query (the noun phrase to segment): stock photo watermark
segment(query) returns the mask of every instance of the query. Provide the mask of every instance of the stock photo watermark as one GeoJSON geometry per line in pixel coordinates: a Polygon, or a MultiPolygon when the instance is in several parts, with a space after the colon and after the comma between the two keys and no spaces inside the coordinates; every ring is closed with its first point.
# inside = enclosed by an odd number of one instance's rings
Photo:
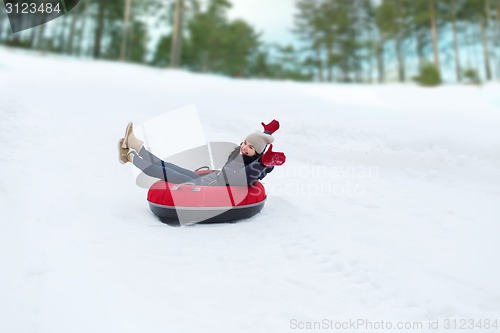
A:
{"type": "Polygon", "coordinates": [[[12,32],[15,33],[38,26],[53,20],[65,14],[75,7],[79,2],[79,0],[3,0],[5,9],[11,26],[12,32]]]}
{"type": "Polygon", "coordinates": [[[486,332],[500,331],[500,326],[498,318],[482,318],[476,319],[472,318],[466,319],[446,318],[442,318],[423,321],[401,321],[379,320],[372,320],[364,318],[355,318],[357,319],[340,320],[324,319],[317,321],[302,321],[295,319],[289,320],[289,329],[299,331],[316,331],[320,330],[339,331],[386,331],[390,330],[399,331],[427,331],[431,332],[451,330],[455,331],[459,330],[468,332],[472,331],[477,332],[481,331],[486,332]]]}
{"type": "Polygon", "coordinates": [[[306,163],[299,166],[290,166],[282,170],[279,176],[294,181],[289,181],[279,186],[270,186],[274,194],[296,195],[314,197],[320,196],[341,197],[359,197],[364,196],[367,192],[367,184],[370,182],[380,178],[380,174],[379,167],[375,165],[362,165],[352,162],[346,165],[330,166],[318,165],[311,163],[306,163]]]}

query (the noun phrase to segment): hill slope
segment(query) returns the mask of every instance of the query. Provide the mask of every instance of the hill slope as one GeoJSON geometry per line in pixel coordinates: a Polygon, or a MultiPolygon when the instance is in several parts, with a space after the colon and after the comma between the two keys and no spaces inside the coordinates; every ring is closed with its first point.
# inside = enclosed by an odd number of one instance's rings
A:
{"type": "Polygon", "coordinates": [[[353,86],[230,79],[170,70],[158,70],[121,64],[46,57],[0,48],[0,169],[4,175],[0,180],[0,257],[3,268],[0,277],[0,332],[286,332],[325,319],[337,321],[362,320],[404,322],[451,318],[494,318],[500,312],[498,253],[500,181],[500,89],[496,83],[481,88],[453,86],[425,90],[411,85],[353,86]],[[260,122],[278,118],[283,126],[276,134],[275,150],[287,152],[287,163],[264,179],[269,197],[263,212],[241,223],[172,228],[158,222],[146,206],[146,190],[135,187],[130,165],[122,166],[116,161],[116,143],[129,119],[139,123],[170,110],[189,104],[197,104],[207,139],[239,142],[246,133],[260,128],[260,122]]]}

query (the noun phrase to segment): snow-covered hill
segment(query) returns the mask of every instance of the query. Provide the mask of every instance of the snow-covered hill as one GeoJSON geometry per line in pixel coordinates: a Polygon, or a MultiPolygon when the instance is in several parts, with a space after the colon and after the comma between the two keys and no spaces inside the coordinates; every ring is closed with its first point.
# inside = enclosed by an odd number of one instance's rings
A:
{"type": "Polygon", "coordinates": [[[433,90],[409,85],[364,86],[240,80],[122,64],[43,56],[0,47],[0,261],[0,332],[35,332],[39,333],[138,332],[295,332],[312,325],[325,324],[324,319],[337,323],[366,319],[372,323],[423,323],[422,331],[437,332],[427,326],[438,319],[441,331],[446,319],[500,319],[500,269],[498,265],[500,225],[500,85],[470,86],[444,86],[433,90]],[[202,225],[174,228],[160,223],[148,209],[145,190],[135,186],[131,166],[117,163],[116,144],[129,120],[141,123],[166,111],[196,103],[208,139],[239,142],[245,134],[260,128],[260,122],[278,119],[283,127],[276,133],[275,150],[287,153],[287,163],[264,179],[269,198],[262,212],[249,220],[233,224],[202,225]]]}

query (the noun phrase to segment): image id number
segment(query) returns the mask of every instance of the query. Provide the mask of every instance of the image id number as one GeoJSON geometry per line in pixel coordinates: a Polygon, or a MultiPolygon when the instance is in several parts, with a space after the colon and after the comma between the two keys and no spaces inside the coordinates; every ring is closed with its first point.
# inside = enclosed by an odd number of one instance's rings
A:
{"type": "Polygon", "coordinates": [[[477,320],[471,319],[444,319],[444,329],[465,330],[473,330],[471,329],[482,330],[480,329],[488,330],[493,329],[498,330],[499,326],[498,325],[498,320],[482,319],[477,320]]]}
{"type": "Polygon", "coordinates": [[[6,9],[8,14],[14,13],[17,14],[26,14],[45,13],[49,14],[54,12],[58,13],[62,11],[58,2],[55,6],[51,3],[43,3],[39,4],[35,3],[23,3],[19,4],[19,3],[14,4],[10,3],[6,3],[6,9]]]}

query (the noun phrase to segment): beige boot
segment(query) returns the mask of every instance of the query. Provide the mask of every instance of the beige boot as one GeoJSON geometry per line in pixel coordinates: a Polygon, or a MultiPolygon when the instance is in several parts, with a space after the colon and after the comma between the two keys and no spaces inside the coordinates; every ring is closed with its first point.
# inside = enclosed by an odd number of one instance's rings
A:
{"type": "Polygon", "coordinates": [[[121,138],[118,143],[119,161],[122,164],[124,164],[128,162],[129,161],[128,158],[129,148],[123,148],[124,139],[122,138],[121,138]]]}
{"type": "Polygon", "coordinates": [[[140,151],[144,143],[144,142],[135,137],[134,133],[133,132],[133,124],[134,123],[130,122],[127,126],[125,134],[124,141],[122,145],[122,148],[128,148],[136,150],[138,152],[140,151]]]}

